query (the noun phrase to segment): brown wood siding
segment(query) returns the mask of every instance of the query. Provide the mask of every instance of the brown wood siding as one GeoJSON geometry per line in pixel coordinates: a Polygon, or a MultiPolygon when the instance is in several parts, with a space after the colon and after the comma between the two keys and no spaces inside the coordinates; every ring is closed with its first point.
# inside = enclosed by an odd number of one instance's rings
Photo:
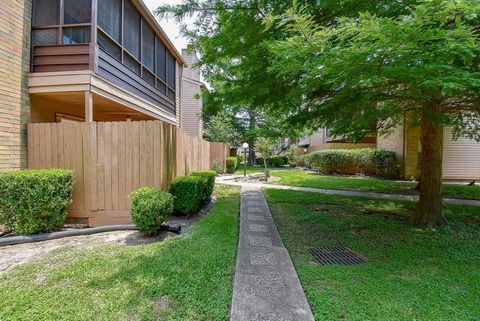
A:
{"type": "Polygon", "coordinates": [[[176,115],[175,106],[175,102],[170,98],[142,79],[142,78],[120,62],[116,60],[102,50],[102,49],[98,49],[98,75],[128,91],[154,104],[159,108],[167,112],[172,115],[176,115]]]}
{"type": "Polygon", "coordinates": [[[68,71],[90,70],[90,44],[83,44],[80,45],[37,46],[33,48],[33,55],[32,68],[33,72],[45,72],[68,71]]]}

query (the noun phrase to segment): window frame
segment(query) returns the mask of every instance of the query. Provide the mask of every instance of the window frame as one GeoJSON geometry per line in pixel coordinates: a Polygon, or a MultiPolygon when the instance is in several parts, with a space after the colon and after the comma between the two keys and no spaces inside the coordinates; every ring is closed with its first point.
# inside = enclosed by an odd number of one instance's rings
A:
{"type": "MultiPolygon", "coordinates": [[[[58,24],[48,25],[33,25],[34,16],[33,18],[34,11],[32,8],[32,19],[31,17],[32,25],[31,27],[32,31],[32,35],[35,30],[48,29],[57,29],[57,39],[56,44],[48,45],[38,45],[41,46],[57,46],[59,45],[70,46],[85,45],[83,44],[63,44],[63,28],[81,28],[90,27],[90,44],[93,40],[93,33],[92,22],[95,14],[95,10],[93,10],[94,0],[89,0],[90,6],[90,22],[86,23],[70,24],[72,23],[65,24],[64,21],[64,0],[57,0],[57,18],[58,24]]],[[[36,46],[34,44],[32,38],[32,48],[36,46]]],[[[35,3],[31,7],[35,6],[37,2],[34,0],[35,3]]]]}

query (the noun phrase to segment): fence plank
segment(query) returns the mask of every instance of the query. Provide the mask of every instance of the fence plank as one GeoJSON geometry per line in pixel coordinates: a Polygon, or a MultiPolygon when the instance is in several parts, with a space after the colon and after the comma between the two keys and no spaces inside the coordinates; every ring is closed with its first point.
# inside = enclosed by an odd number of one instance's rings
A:
{"type": "Polygon", "coordinates": [[[200,138],[191,136],[183,130],[172,125],[158,121],[124,122],[28,124],[28,164],[30,168],[53,167],[73,169],[75,177],[74,201],[69,211],[72,218],[86,218],[91,224],[102,224],[106,222],[125,222],[129,220],[128,216],[130,205],[128,194],[140,186],[151,185],[166,189],[174,177],[187,174],[193,170],[207,170],[213,158],[226,159],[225,144],[213,144],[204,141],[200,138]]]}
{"type": "Polygon", "coordinates": [[[97,210],[105,210],[105,128],[104,123],[97,123],[97,165],[96,170],[97,170],[96,174],[97,178],[97,210]]]}

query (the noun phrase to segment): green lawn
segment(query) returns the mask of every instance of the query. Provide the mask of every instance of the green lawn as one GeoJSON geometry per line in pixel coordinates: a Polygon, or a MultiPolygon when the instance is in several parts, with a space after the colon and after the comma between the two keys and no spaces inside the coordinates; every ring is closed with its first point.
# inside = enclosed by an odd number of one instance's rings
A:
{"type": "Polygon", "coordinates": [[[274,218],[284,242],[291,256],[317,321],[324,320],[477,320],[480,315],[480,210],[474,207],[448,206],[444,209],[450,222],[450,227],[435,229],[417,229],[406,220],[416,205],[411,202],[385,201],[337,196],[303,192],[267,189],[266,194],[274,218]],[[312,247],[343,244],[367,257],[368,264],[347,267],[336,265],[320,266],[307,251],[312,247]]]}
{"type": "MultiPolygon", "coordinates": [[[[247,174],[265,173],[265,168],[262,166],[247,166],[247,174]]],[[[237,175],[242,175],[244,172],[244,166],[245,165],[241,164],[235,173],[237,175]]],[[[289,168],[269,168],[271,172],[275,172],[281,170],[286,170],[289,168]]]]}
{"type": "MultiPolygon", "coordinates": [[[[388,180],[366,177],[348,177],[320,175],[320,174],[302,170],[291,170],[287,171],[277,171],[271,174],[282,179],[279,181],[273,182],[273,184],[318,188],[344,190],[349,190],[386,193],[395,194],[407,194],[412,195],[416,193],[415,188],[416,184],[411,182],[405,182],[388,180]]],[[[468,199],[475,199],[480,200],[480,186],[470,186],[444,183],[444,197],[468,199]]]]}
{"type": "Polygon", "coordinates": [[[185,236],[146,245],[131,246],[121,245],[107,245],[95,248],[72,251],[58,251],[47,259],[42,259],[30,264],[19,267],[0,277],[0,320],[150,320],[186,320],[199,321],[226,320],[231,299],[232,286],[231,279],[234,270],[238,231],[239,191],[237,187],[217,187],[215,193],[218,197],[218,203],[207,216],[191,227],[185,236]]]}

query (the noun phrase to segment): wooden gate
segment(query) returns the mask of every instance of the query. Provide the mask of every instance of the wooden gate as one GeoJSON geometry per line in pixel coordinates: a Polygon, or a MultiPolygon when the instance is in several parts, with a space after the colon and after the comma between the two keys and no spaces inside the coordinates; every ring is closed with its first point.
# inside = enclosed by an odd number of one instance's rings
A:
{"type": "Polygon", "coordinates": [[[207,170],[210,166],[210,143],[196,137],[192,137],[182,130],[160,121],[142,121],[136,122],[50,123],[28,124],[28,160],[29,168],[61,168],[74,170],[74,190],[73,203],[69,211],[69,217],[88,221],[89,226],[126,223],[131,222],[129,193],[142,186],[156,186],[166,190],[172,178],[187,174],[194,170],[207,170]]]}

